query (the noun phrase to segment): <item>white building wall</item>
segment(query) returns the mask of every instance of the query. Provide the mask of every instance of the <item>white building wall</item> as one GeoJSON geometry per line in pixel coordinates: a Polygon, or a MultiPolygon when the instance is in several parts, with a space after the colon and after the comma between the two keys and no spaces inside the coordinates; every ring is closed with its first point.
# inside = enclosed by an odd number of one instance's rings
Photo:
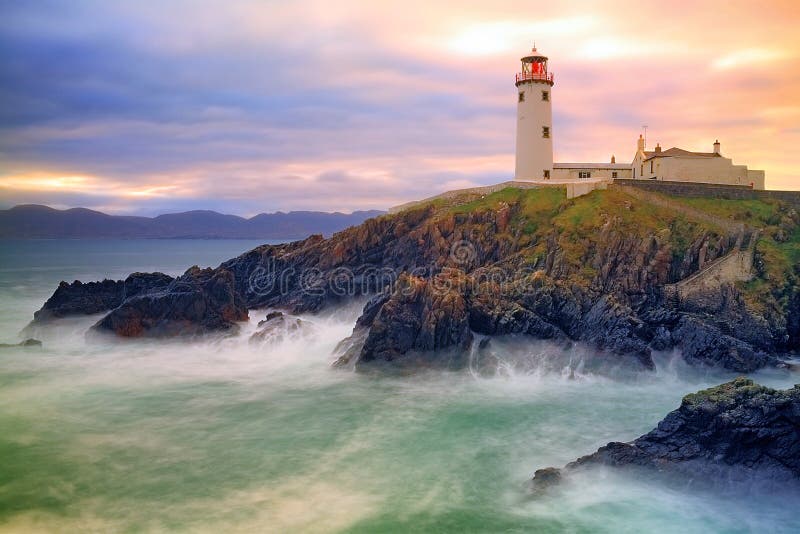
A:
{"type": "Polygon", "coordinates": [[[745,165],[733,165],[731,159],[722,157],[685,157],[675,156],[659,158],[652,158],[647,161],[643,161],[637,156],[633,163],[637,179],[652,179],[672,181],[680,181],[700,183],[711,183],[728,185],[752,186],[756,189],[764,189],[763,170],[760,175],[750,173],[745,165]]]}
{"type": "Polygon", "coordinates": [[[624,168],[599,168],[595,167],[579,168],[571,168],[567,169],[554,167],[552,175],[554,180],[568,181],[579,181],[586,178],[580,178],[580,172],[590,172],[590,178],[616,179],[629,179],[633,176],[631,167],[627,166],[624,168]],[[613,173],[617,173],[615,177],[613,173]]]}
{"type": "Polygon", "coordinates": [[[753,188],[759,190],[765,190],[765,171],[761,170],[748,170],[747,173],[748,178],[748,182],[753,184],[753,188]]]}
{"type": "Polygon", "coordinates": [[[548,173],[552,178],[553,166],[552,87],[549,83],[542,81],[527,81],[517,86],[517,96],[518,100],[517,113],[516,153],[515,180],[542,180],[548,173]],[[549,137],[545,137],[543,130],[546,126],[549,130],[549,137]],[[543,92],[548,92],[547,101],[543,97],[543,92]],[[520,101],[520,94],[524,95],[520,101]]]}

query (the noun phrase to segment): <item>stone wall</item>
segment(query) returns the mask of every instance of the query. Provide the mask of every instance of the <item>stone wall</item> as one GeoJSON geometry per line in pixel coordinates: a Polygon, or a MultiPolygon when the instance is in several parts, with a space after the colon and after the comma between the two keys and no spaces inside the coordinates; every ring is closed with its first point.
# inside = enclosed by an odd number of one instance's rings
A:
{"type": "Polygon", "coordinates": [[[677,283],[664,286],[664,294],[667,301],[686,311],[695,311],[714,312],[722,307],[725,296],[721,290],[722,286],[751,280],[753,276],[753,247],[748,247],[744,249],[736,249],[728,254],[711,262],[695,274],[677,283]]]}
{"type": "Polygon", "coordinates": [[[636,180],[629,180],[619,179],[614,181],[615,185],[634,187],[638,189],[676,196],[687,197],[705,197],[723,199],[733,199],[777,200],[800,207],[800,191],[789,191],[755,190],[745,186],[737,186],[714,184],[664,181],[636,180]]]}
{"type": "Polygon", "coordinates": [[[751,280],[753,276],[754,249],[758,239],[758,231],[730,219],[718,217],[675,201],[664,195],[687,197],[705,197],[725,199],[777,199],[800,206],[800,192],[789,192],[754,190],[746,187],[674,182],[653,182],[633,180],[616,180],[611,187],[621,190],[640,200],[676,211],[694,219],[714,224],[737,235],[736,247],[733,251],[705,265],[701,265],[699,271],[679,282],[663,286],[666,301],[679,308],[688,311],[714,312],[722,307],[726,292],[720,291],[723,286],[751,280]]]}

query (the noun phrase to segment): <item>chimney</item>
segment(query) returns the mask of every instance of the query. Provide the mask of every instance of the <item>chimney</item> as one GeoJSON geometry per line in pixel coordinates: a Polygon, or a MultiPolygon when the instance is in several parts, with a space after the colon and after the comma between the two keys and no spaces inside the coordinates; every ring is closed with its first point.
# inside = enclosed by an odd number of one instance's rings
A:
{"type": "Polygon", "coordinates": [[[640,134],[639,138],[637,142],[637,147],[639,151],[644,151],[645,149],[645,141],[641,134],[640,134]]]}
{"type": "Polygon", "coordinates": [[[615,164],[616,162],[615,157],[613,154],[611,157],[611,164],[615,164]]]}
{"type": "Polygon", "coordinates": [[[660,144],[657,143],[656,147],[655,148],[655,152],[657,153],[661,153],[662,149],[661,150],[660,144]]]}
{"type": "Polygon", "coordinates": [[[719,155],[721,154],[720,147],[720,142],[717,140],[715,140],[715,142],[713,146],[714,148],[713,153],[719,155]]]}

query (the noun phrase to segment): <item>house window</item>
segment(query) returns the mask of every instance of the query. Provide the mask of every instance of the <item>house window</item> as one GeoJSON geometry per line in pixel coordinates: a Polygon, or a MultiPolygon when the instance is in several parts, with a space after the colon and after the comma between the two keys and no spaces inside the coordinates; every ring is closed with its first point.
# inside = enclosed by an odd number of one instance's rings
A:
{"type": "Polygon", "coordinates": [[[590,178],[591,176],[591,172],[587,171],[579,171],[578,176],[580,178],[590,178]]]}
{"type": "Polygon", "coordinates": [[[550,171],[548,170],[544,170],[543,173],[544,178],[546,179],[550,179],[550,171]]]}
{"type": "Polygon", "coordinates": [[[640,177],[642,177],[644,173],[643,169],[644,167],[643,163],[640,167],[640,177]]]}
{"type": "Polygon", "coordinates": [[[543,138],[550,138],[550,127],[548,126],[543,126],[543,128],[542,132],[543,138]]]}
{"type": "Polygon", "coordinates": [[[542,101],[549,101],[549,91],[542,91],[542,101]]]}
{"type": "Polygon", "coordinates": [[[651,159],[650,168],[650,173],[653,173],[653,165],[654,163],[651,159]]]}
{"type": "Polygon", "coordinates": [[[617,179],[618,177],[618,172],[616,171],[612,171],[612,179],[617,179]]]}
{"type": "Polygon", "coordinates": [[[520,92],[518,96],[518,102],[524,102],[525,98],[525,94],[524,92],[520,92]]]}

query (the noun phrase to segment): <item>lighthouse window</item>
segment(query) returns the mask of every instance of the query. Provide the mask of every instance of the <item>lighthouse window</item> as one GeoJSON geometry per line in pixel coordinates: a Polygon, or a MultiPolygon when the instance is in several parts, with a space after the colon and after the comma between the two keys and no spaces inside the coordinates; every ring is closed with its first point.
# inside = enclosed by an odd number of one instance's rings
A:
{"type": "Polygon", "coordinates": [[[542,101],[549,101],[549,91],[542,91],[542,101]]]}
{"type": "Polygon", "coordinates": [[[543,132],[542,134],[544,138],[550,138],[550,127],[546,126],[543,127],[543,132]]]}
{"type": "Polygon", "coordinates": [[[550,171],[548,170],[543,170],[543,177],[546,179],[550,179],[550,171]]]}
{"type": "Polygon", "coordinates": [[[525,98],[525,94],[524,92],[520,92],[518,96],[518,102],[524,102],[525,98]]]}

